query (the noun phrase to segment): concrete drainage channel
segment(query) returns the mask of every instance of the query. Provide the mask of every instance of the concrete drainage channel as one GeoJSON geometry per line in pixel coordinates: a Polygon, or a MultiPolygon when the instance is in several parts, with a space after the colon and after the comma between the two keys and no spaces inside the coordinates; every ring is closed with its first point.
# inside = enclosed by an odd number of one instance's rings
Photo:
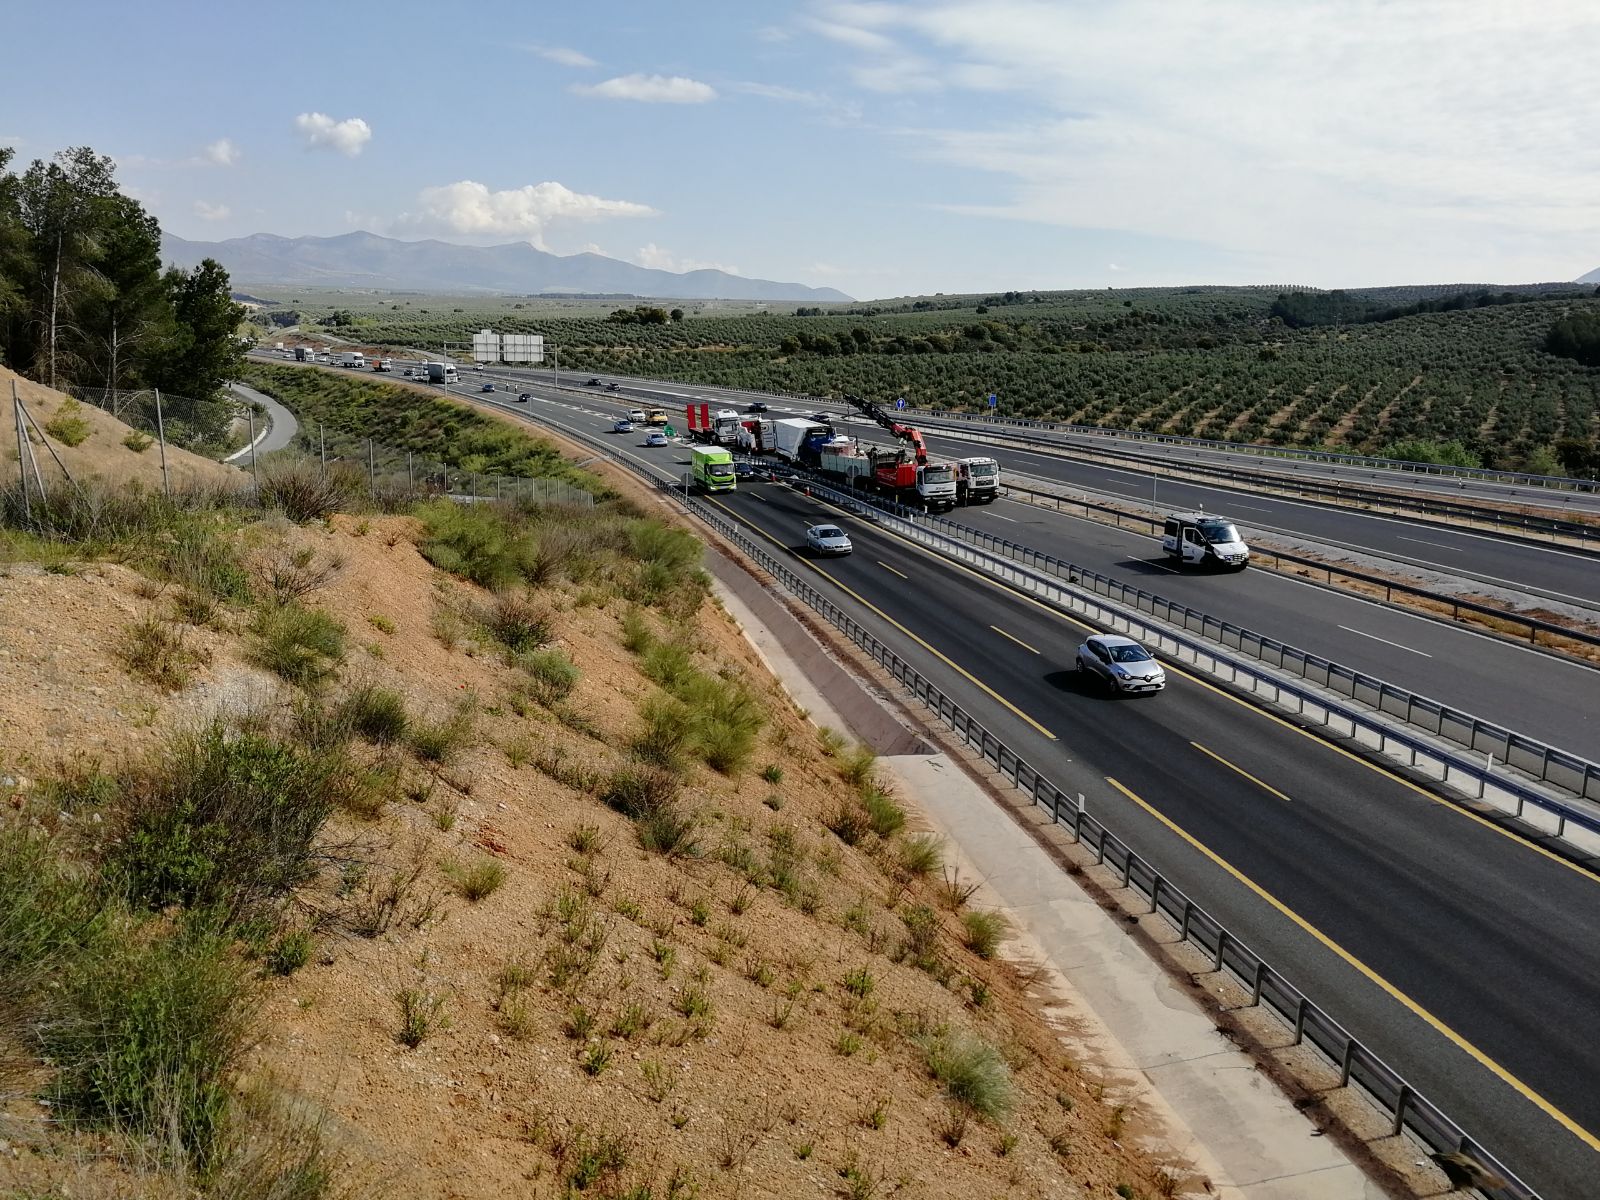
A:
{"type": "Polygon", "coordinates": [[[604,457],[634,473],[719,534],[802,603],[829,622],[882,667],[914,699],[1060,825],[1069,826],[1074,838],[1177,931],[1182,941],[1209,957],[1216,971],[1225,973],[1250,993],[1252,1003],[1276,1014],[1294,1034],[1294,1044],[1310,1046],[1339,1072],[1340,1086],[1353,1086],[1389,1119],[1391,1135],[1409,1135],[1428,1151],[1469,1166],[1474,1192],[1488,1200],[1542,1200],[1536,1193],[1381,1058],[1349,1034],[1340,1023],[1085,809],[1084,798],[1065,793],[819,590],[709,506],[691,499],[679,484],[664,479],[588,435],[562,429],[562,435],[589,444],[604,457]]]}

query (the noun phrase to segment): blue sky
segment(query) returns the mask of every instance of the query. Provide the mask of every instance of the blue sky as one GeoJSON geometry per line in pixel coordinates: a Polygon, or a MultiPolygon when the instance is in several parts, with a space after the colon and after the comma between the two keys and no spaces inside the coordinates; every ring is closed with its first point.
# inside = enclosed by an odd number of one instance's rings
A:
{"type": "Polygon", "coordinates": [[[298,4],[63,3],[9,6],[7,75],[0,136],[24,160],[83,143],[118,159],[120,180],[175,234],[205,241],[257,232],[328,235],[363,228],[392,236],[486,243],[525,239],[560,254],[588,249],[667,270],[716,265],[742,274],[834,286],[860,298],[937,291],[1202,283],[1514,282],[1570,278],[1600,266],[1599,4],[1558,0],[1531,5],[1490,0],[1118,0],[964,0],[629,3],[298,4]]]}

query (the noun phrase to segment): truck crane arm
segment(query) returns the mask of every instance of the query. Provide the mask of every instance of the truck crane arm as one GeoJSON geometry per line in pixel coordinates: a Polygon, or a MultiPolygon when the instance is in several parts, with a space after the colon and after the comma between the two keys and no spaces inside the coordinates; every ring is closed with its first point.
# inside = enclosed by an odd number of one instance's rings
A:
{"type": "Polygon", "coordinates": [[[928,460],[927,451],[920,432],[913,427],[896,422],[881,406],[862,398],[845,394],[844,399],[882,427],[890,431],[896,439],[910,442],[913,448],[915,461],[919,466],[926,465],[928,460]]]}

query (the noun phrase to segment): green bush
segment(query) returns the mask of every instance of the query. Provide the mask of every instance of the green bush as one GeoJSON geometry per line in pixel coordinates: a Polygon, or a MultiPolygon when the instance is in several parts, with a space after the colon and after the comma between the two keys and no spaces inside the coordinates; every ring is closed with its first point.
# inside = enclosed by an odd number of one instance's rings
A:
{"type": "Polygon", "coordinates": [[[656,808],[672,803],[677,797],[680,785],[676,777],[668,771],[642,764],[622,767],[612,774],[601,790],[600,799],[611,808],[636,821],[656,808]]]}
{"type": "Polygon", "coordinates": [[[44,1049],[57,1069],[47,1089],[57,1117],[68,1124],[115,1128],[175,1149],[202,1169],[215,1158],[227,1129],[232,1077],[248,1040],[256,1003],[246,970],[233,949],[231,936],[197,921],[166,935],[147,937],[131,929],[80,960],[64,978],[56,1009],[43,1027],[44,1049]]]}
{"type": "Polygon", "coordinates": [[[344,657],[346,634],[344,626],[328,614],[292,603],[263,607],[252,627],[254,638],[250,653],[251,660],[257,665],[272,671],[290,683],[310,689],[327,681],[344,657]]]}
{"type": "Polygon", "coordinates": [[[135,905],[158,910],[174,903],[238,915],[303,883],[313,871],[312,849],[321,826],[354,783],[348,762],[336,753],[309,754],[261,732],[230,733],[218,722],[197,733],[176,735],[159,756],[124,777],[116,841],[111,844],[105,866],[109,880],[135,905]]]}
{"type": "Polygon", "coordinates": [[[287,976],[304,967],[309,961],[315,945],[315,937],[309,929],[299,928],[283,932],[273,943],[265,955],[263,961],[265,968],[274,975],[287,976]]]}
{"type": "Polygon", "coordinates": [[[919,878],[928,876],[941,869],[943,861],[943,842],[936,834],[922,834],[908,837],[900,844],[900,863],[908,875],[919,878]]]}
{"type": "Polygon", "coordinates": [[[150,436],[138,430],[131,430],[122,440],[122,445],[126,448],[137,453],[141,453],[148,449],[155,442],[150,436]]]}
{"type": "Polygon", "coordinates": [[[575,688],[580,677],[579,671],[562,651],[552,649],[531,651],[518,656],[515,663],[529,675],[529,690],[539,703],[550,706],[566,698],[575,688]]]}
{"type": "Polygon", "coordinates": [[[906,820],[905,811],[885,789],[870,783],[861,790],[860,802],[866,813],[870,828],[881,838],[888,839],[903,828],[906,820]]]}
{"type": "Polygon", "coordinates": [[[81,405],[75,400],[69,398],[63,401],[50,421],[45,424],[45,432],[51,437],[69,447],[76,447],[88,439],[92,432],[92,427],[86,419],[80,415],[81,405]]]}
{"type": "Polygon", "coordinates": [[[205,661],[205,656],[187,646],[182,631],[171,624],[154,616],[148,616],[123,630],[123,641],[117,647],[119,656],[133,674],[151,684],[169,691],[181,690],[188,683],[193,669],[205,661]]]}
{"type": "Polygon", "coordinates": [[[1001,913],[993,911],[975,911],[967,911],[962,916],[966,942],[969,948],[981,958],[990,960],[1009,931],[1009,922],[1001,913]]]}
{"type": "Polygon", "coordinates": [[[353,509],[367,489],[367,481],[358,469],[345,464],[326,465],[309,458],[274,458],[259,472],[259,500],[266,507],[276,509],[293,521],[324,520],[335,513],[353,509]]]}
{"type": "Polygon", "coordinates": [[[393,690],[368,684],[355,689],[344,698],[339,707],[341,717],[355,733],[374,744],[388,745],[403,741],[410,723],[403,696],[393,690]]]}
{"type": "Polygon", "coordinates": [[[1002,1118],[1015,1103],[1015,1091],[1009,1067],[998,1051],[980,1038],[970,1033],[952,1033],[942,1030],[921,1040],[925,1064],[932,1077],[944,1085],[950,1098],[983,1118],[994,1120],[1002,1118]]]}
{"type": "Polygon", "coordinates": [[[501,593],[481,616],[480,621],[493,637],[514,654],[535,650],[547,644],[555,636],[550,611],[534,605],[523,595],[512,593],[501,593]]]}
{"type": "Polygon", "coordinates": [[[448,862],[441,869],[451,884],[462,897],[472,902],[476,902],[486,898],[502,886],[506,878],[506,870],[500,862],[492,858],[483,858],[471,864],[448,862]]]}
{"type": "Polygon", "coordinates": [[[531,539],[513,528],[501,512],[491,505],[467,505],[441,499],[418,506],[414,513],[424,524],[426,536],[419,546],[421,553],[435,566],[494,590],[508,589],[523,582],[525,569],[532,560],[534,549],[531,539]]]}
{"type": "Polygon", "coordinates": [[[444,720],[426,722],[410,721],[407,741],[414,754],[424,761],[443,764],[453,761],[457,755],[471,743],[473,734],[473,716],[470,708],[462,707],[444,720]]]}
{"type": "Polygon", "coordinates": [[[42,834],[21,826],[0,825],[0,1012],[21,1008],[27,998],[45,983],[49,972],[95,942],[103,925],[103,906],[90,882],[64,864],[51,841],[42,834]]]}

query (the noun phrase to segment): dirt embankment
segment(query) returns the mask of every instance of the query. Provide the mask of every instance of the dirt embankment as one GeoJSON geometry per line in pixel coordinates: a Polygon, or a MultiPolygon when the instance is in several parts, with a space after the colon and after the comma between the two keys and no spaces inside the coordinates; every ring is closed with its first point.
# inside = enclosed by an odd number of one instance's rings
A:
{"type": "MultiPolygon", "coordinates": [[[[44,429],[49,448],[30,430],[34,458],[44,483],[49,487],[65,478],[56,456],[79,483],[95,480],[115,486],[133,482],[150,489],[162,485],[161,454],[153,439],[142,434],[92,404],[82,403],[0,366],[0,460],[8,469],[0,485],[16,485],[18,456],[13,385],[32,419],[44,429]]],[[[241,482],[246,476],[238,469],[168,445],[166,457],[168,474],[174,490],[241,482]]]]}
{"type": "MultiPolygon", "coordinates": [[[[386,804],[336,818],[325,839],[343,865],[295,900],[315,947],[297,972],[263,976],[258,1032],[236,1085],[273,1080],[319,1114],[351,1180],[378,1194],[474,1198],[569,1195],[1158,1197],[1177,1185],[1128,1140],[1130,1118],[1037,1010],[1018,971],[971,948],[960,896],[891,824],[865,760],[852,760],[797,710],[726,615],[708,602],[692,615],[637,614],[600,580],[550,582],[528,591],[553,649],[579,668],[569,694],[531,694],[528,661],[515,664],[483,632],[493,595],[427,563],[413,518],[341,516],[324,525],[267,521],[244,531],[259,576],[297,571],[302,601],[342,623],[350,644],[333,693],[368,685],[396,690],[418,724],[464,722],[463,744],[435,759],[399,745],[369,748],[374,767],[392,767],[398,787],[386,804]],[[744,687],[762,714],[752,754],[724,771],[689,762],[676,786],[696,829],[675,855],[648,849],[640,825],[601,800],[669,694],[642,669],[640,630],[652,644],[680,647],[699,676],[744,687]],[[504,882],[473,899],[465,871],[496,865],[504,882]],[[364,924],[333,916],[363,902],[375,916],[364,924]]],[[[215,714],[251,710],[287,720],[304,697],[252,662],[246,611],[193,612],[179,594],[115,565],[84,564],[65,574],[17,563],[0,574],[0,605],[26,616],[0,633],[2,661],[33,686],[0,695],[0,759],[19,788],[95,759],[106,769],[215,714]],[[190,652],[188,678],[170,691],[129,675],[128,629],[147,616],[174,628],[190,652]]],[[[66,1158],[13,1139],[0,1176],[50,1195],[66,1158]]],[[[71,1177],[74,1196],[162,1193],[113,1191],[89,1166],[71,1177]]]]}

